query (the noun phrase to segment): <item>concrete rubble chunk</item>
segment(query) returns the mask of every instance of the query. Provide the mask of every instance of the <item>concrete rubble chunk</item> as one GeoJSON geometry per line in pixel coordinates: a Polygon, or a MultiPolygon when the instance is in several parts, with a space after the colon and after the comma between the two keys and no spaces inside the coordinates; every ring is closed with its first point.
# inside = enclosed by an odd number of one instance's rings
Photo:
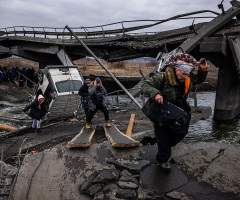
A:
{"type": "Polygon", "coordinates": [[[17,172],[18,168],[12,165],[8,164],[4,163],[6,162],[0,161],[0,166],[2,166],[2,175],[5,176],[15,176],[17,172]]]}
{"type": "Polygon", "coordinates": [[[88,189],[92,184],[93,180],[97,177],[98,173],[96,170],[95,172],[93,172],[90,176],[86,178],[84,182],[80,185],[79,186],[80,193],[85,193],[89,190],[88,189]]]}
{"type": "Polygon", "coordinates": [[[90,194],[88,195],[92,196],[94,195],[101,190],[105,184],[92,184],[94,185],[90,186],[86,192],[86,194],[90,194]]]}
{"type": "Polygon", "coordinates": [[[116,170],[108,169],[103,169],[99,171],[99,175],[103,180],[108,182],[109,181],[117,180],[119,176],[118,172],[116,170]]]}
{"type": "Polygon", "coordinates": [[[126,182],[130,182],[134,183],[138,185],[138,180],[136,178],[132,177],[128,178],[123,176],[121,176],[119,180],[119,181],[126,182]]]}
{"type": "Polygon", "coordinates": [[[183,193],[177,191],[173,191],[171,192],[166,194],[166,196],[167,196],[176,200],[194,200],[194,198],[183,193]]]}
{"type": "Polygon", "coordinates": [[[1,183],[0,184],[3,185],[11,185],[13,180],[13,178],[11,177],[3,177],[5,178],[1,178],[1,183]]]}
{"type": "Polygon", "coordinates": [[[122,190],[118,190],[116,193],[116,197],[122,199],[133,200],[137,198],[137,194],[135,190],[125,189],[120,189],[122,190]]]}
{"type": "Polygon", "coordinates": [[[108,158],[107,163],[112,164],[114,164],[118,169],[122,170],[126,169],[128,171],[132,173],[140,173],[141,170],[145,167],[149,165],[150,165],[150,161],[146,160],[135,161],[131,161],[122,159],[109,159],[108,158]]]}
{"type": "Polygon", "coordinates": [[[201,182],[203,181],[210,184],[214,187],[223,192],[229,192],[237,194],[240,194],[240,183],[239,168],[235,166],[240,166],[240,161],[239,157],[240,153],[239,145],[234,145],[218,143],[206,143],[203,142],[195,144],[189,144],[179,143],[174,149],[172,155],[178,166],[185,170],[187,173],[192,175],[197,178],[197,180],[201,182]]]}
{"type": "Polygon", "coordinates": [[[123,189],[134,189],[138,188],[138,185],[132,182],[119,181],[118,184],[119,187],[123,189]]]}
{"type": "Polygon", "coordinates": [[[160,194],[158,194],[152,191],[147,188],[143,187],[140,185],[138,189],[138,200],[167,200],[169,199],[160,194]]]}
{"type": "Polygon", "coordinates": [[[120,198],[118,198],[115,196],[117,191],[119,190],[119,186],[118,188],[117,184],[110,183],[110,184],[103,186],[105,187],[96,194],[94,196],[93,200],[120,200],[120,198]]]}

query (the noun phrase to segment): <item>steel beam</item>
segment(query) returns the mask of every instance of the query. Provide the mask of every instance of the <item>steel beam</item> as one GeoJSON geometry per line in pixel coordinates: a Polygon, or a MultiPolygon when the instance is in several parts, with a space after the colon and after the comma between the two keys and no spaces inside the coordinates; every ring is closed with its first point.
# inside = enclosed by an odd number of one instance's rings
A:
{"type": "Polygon", "coordinates": [[[186,41],[181,44],[181,47],[188,53],[194,49],[197,45],[199,45],[203,38],[206,37],[210,36],[212,34],[228,22],[234,17],[239,14],[240,14],[240,7],[235,7],[233,6],[224,13],[226,14],[221,14],[208,23],[207,23],[197,31],[197,35],[195,34],[194,34],[187,39],[186,41]]]}
{"type": "Polygon", "coordinates": [[[61,49],[61,50],[57,52],[57,55],[60,60],[64,66],[74,66],[74,65],[71,59],[63,49],[61,49]]]}

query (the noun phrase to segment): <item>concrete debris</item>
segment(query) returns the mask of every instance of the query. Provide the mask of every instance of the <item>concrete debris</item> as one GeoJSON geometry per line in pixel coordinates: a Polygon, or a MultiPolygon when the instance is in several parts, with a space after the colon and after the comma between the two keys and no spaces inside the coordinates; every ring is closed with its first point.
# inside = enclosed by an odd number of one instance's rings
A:
{"type": "Polygon", "coordinates": [[[123,181],[119,181],[118,184],[119,187],[123,189],[137,189],[138,187],[138,185],[134,183],[130,182],[123,181]]]}
{"type": "Polygon", "coordinates": [[[108,158],[107,163],[112,164],[113,164],[119,169],[123,170],[125,169],[129,171],[129,172],[136,173],[140,173],[141,170],[145,167],[149,165],[150,165],[150,161],[146,160],[134,161],[125,160],[121,159],[109,159],[108,158]]]}
{"type": "Polygon", "coordinates": [[[153,192],[155,191],[149,190],[150,189],[144,187],[140,185],[138,189],[138,200],[169,200],[169,199],[165,197],[166,196],[153,192]]]}
{"type": "Polygon", "coordinates": [[[173,157],[177,164],[189,174],[194,175],[200,182],[204,181],[212,185],[220,191],[225,192],[232,192],[236,194],[240,193],[240,189],[239,185],[240,181],[239,168],[235,166],[240,166],[240,161],[239,157],[240,153],[239,145],[231,145],[219,143],[208,143],[200,142],[202,143],[191,144],[187,144],[181,143],[174,148],[173,152],[175,156],[173,157]]]}
{"type": "Polygon", "coordinates": [[[27,188],[30,186],[29,199],[39,199],[40,196],[42,200],[53,199],[72,199],[95,200],[109,199],[114,200],[126,199],[137,200],[169,200],[173,199],[194,200],[208,199],[229,200],[237,200],[240,196],[239,190],[240,186],[239,165],[240,165],[238,157],[240,154],[239,145],[232,145],[217,143],[180,143],[173,148],[172,155],[176,163],[171,163],[172,170],[171,173],[165,173],[154,160],[157,149],[157,145],[149,145],[136,148],[131,148],[126,151],[113,148],[110,143],[102,143],[98,144],[92,144],[89,148],[70,150],[60,144],[54,148],[44,151],[44,158],[40,164],[41,153],[29,155],[25,156],[24,161],[20,169],[16,183],[12,195],[13,199],[23,199],[26,195],[27,188]],[[33,177],[33,183],[38,183],[29,185],[29,180],[33,177]],[[39,167],[35,174],[34,172],[38,165],[39,167]],[[98,159],[100,155],[105,159],[98,159]],[[105,160],[108,154],[110,158],[105,160]],[[107,150],[113,153],[110,154],[107,150]]]}
{"type": "Polygon", "coordinates": [[[119,175],[117,172],[110,169],[103,169],[99,171],[99,177],[101,177],[101,179],[108,182],[110,181],[117,180],[119,175]]]}
{"type": "Polygon", "coordinates": [[[117,191],[116,196],[118,198],[123,199],[127,199],[132,200],[137,198],[137,194],[135,190],[125,189],[121,189],[117,191]]]}
{"type": "Polygon", "coordinates": [[[194,198],[183,193],[177,191],[173,191],[165,195],[176,200],[194,200],[194,198]]]}
{"type": "Polygon", "coordinates": [[[0,162],[0,166],[2,166],[2,175],[5,176],[15,176],[17,172],[18,168],[12,165],[6,164],[5,162],[1,161],[0,162]]]}

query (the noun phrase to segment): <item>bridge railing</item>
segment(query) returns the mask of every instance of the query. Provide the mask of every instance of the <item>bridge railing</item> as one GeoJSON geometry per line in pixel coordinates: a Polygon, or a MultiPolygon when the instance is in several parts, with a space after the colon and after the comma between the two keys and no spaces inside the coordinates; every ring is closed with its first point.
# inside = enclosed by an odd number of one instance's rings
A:
{"type": "MultiPolygon", "coordinates": [[[[99,38],[123,36],[127,34],[131,36],[148,35],[157,34],[157,32],[151,32],[133,33],[133,31],[149,28],[172,20],[186,19],[197,18],[214,18],[212,17],[186,17],[186,16],[199,14],[206,13],[211,13],[216,15],[220,14],[213,11],[207,10],[201,10],[203,11],[198,11],[174,16],[166,19],[160,20],[136,20],[116,22],[114,23],[96,26],[88,27],[70,27],[78,37],[89,39],[94,38],[99,38]],[[129,27],[130,23],[137,23],[137,25],[129,27]],[[147,22],[149,24],[142,24],[147,22]]],[[[47,27],[41,27],[19,26],[13,26],[15,27],[0,28],[0,36],[28,36],[35,37],[65,39],[72,39],[74,36],[63,28],[47,27]]]]}
{"type": "MultiPolygon", "coordinates": [[[[15,36],[36,37],[43,38],[62,39],[73,39],[73,36],[67,31],[63,28],[40,27],[38,27],[18,26],[14,26],[16,27],[9,27],[0,29],[0,36],[15,36]]],[[[124,29],[109,30],[103,31],[96,31],[90,32],[85,29],[85,31],[81,31],[81,28],[75,28],[74,31],[80,38],[92,39],[95,38],[102,38],[113,37],[122,36],[126,33],[124,33],[124,29]]],[[[127,35],[135,36],[144,35],[150,35],[157,34],[157,32],[144,32],[140,33],[128,33],[127,35]]]]}

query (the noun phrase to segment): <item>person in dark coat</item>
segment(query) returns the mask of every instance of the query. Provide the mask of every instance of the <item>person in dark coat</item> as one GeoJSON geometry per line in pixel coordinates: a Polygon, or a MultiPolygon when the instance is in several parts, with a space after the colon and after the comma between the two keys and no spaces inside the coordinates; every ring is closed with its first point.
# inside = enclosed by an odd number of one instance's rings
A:
{"type": "Polygon", "coordinates": [[[88,89],[91,83],[91,80],[90,79],[86,79],[84,82],[84,83],[80,88],[78,93],[81,97],[82,107],[83,108],[85,112],[86,120],[87,121],[89,117],[89,100],[88,89]]]}
{"type": "Polygon", "coordinates": [[[31,109],[29,114],[28,114],[33,120],[32,129],[34,132],[36,127],[37,128],[37,132],[43,132],[40,129],[41,122],[41,118],[42,120],[46,114],[50,114],[50,112],[48,112],[48,110],[45,105],[44,102],[45,99],[44,98],[42,95],[39,95],[33,102],[25,107],[22,112],[23,113],[30,109],[31,109]]]}
{"type": "Polygon", "coordinates": [[[163,99],[175,105],[185,111],[189,116],[189,121],[187,121],[186,128],[181,134],[173,133],[166,127],[164,125],[160,126],[156,123],[154,123],[156,139],[157,139],[158,151],[156,158],[163,170],[167,171],[171,171],[171,168],[168,162],[171,156],[171,148],[181,141],[185,137],[188,132],[190,117],[191,119],[191,109],[187,102],[187,96],[193,85],[200,84],[205,81],[208,71],[206,59],[202,62],[197,62],[195,58],[188,54],[182,54],[178,53],[178,54],[172,56],[166,64],[166,71],[158,73],[147,80],[144,81],[142,85],[142,90],[144,94],[149,96],[148,100],[145,104],[142,109],[144,113],[149,109],[153,101],[155,101],[160,104],[163,104],[163,99]],[[192,72],[195,68],[195,67],[199,68],[197,74],[192,72]]]}
{"type": "Polygon", "coordinates": [[[90,112],[89,117],[87,120],[86,128],[91,128],[91,121],[98,110],[101,110],[104,114],[105,118],[105,122],[107,127],[111,127],[109,120],[109,113],[107,109],[105,99],[107,92],[105,88],[102,84],[101,79],[98,77],[97,77],[94,82],[94,84],[91,88],[91,85],[88,89],[88,95],[90,96],[89,101],[89,108],[90,112]]]}

